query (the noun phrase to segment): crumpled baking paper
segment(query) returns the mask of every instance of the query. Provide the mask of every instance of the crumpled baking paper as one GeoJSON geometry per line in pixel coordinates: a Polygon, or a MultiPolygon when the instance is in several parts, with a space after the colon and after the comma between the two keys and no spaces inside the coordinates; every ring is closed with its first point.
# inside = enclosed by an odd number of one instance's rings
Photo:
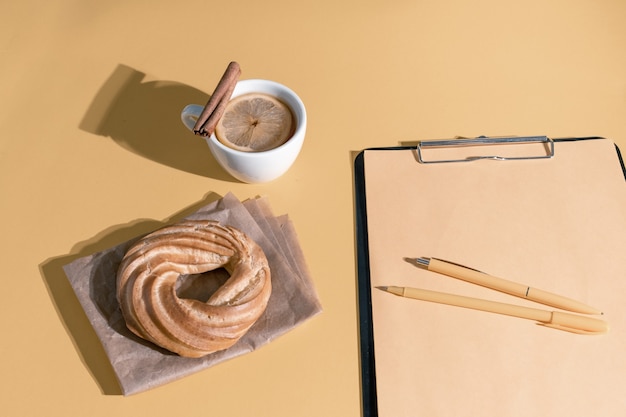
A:
{"type": "MultiPolygon", "coordinates": [[[[111,363],[124,395],[135,394],[173,381],[256,349],[264,345],[322,311],[321,305],[309,274],[294,227],[287,215],[274,217],[266,198],[256,198],[241,202],[233,195],[229,193],[221,199],[201,208],[186,218],[198,220],[212,219],[237,228],[245,233],[263,248],[270,266],[272,277],[272,292],[266,311],[244,336],[231,348],[199,358],[186,358],[176,355],[136,336],[127,329],[116,297],[116,272],[123,256],[135,239],[95,254],[80,258],[65,266],[64,270],[111,363]]],[[[184,291],[193,296],[195,286],[191,285],[184,291]]]]}

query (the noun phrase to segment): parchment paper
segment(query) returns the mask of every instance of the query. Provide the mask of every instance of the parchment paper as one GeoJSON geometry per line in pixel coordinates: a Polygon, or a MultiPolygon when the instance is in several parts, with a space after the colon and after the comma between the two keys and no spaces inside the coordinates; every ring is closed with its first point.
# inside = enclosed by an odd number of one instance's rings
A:
{"type": "Polygon", "coordinates": [[[247,200],[242,203],[231,193],[221,199],[198,210],[187,219],[212,219],[237,228],[247,234],[262,247],[268,259],[272,275],[272,293],[266,311],[253,327],[231,348],[196,359],[180,357],[134,335],[127,329],[115,295],[117,269],[125,252],[134,240],[95,254],[78,259],[63,268],[81,304],[101,341],[119,382],[124,395],[135,394],[167,383],[207,368],[224,361],[254,350],[268,343],[317,314],[322,310],[302,253],[294,227],[287,215],[274,218],[267,200],[263,198],[247,200]]]}

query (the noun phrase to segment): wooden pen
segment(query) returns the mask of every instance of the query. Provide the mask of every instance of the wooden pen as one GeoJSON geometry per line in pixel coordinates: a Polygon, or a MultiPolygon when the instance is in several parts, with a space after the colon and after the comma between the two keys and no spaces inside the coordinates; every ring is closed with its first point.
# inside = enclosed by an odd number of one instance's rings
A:
{"type": "Polygon", "coordinates": [[[592,317],[557,311],[551,311],[481,299],[421,289],[416,288],[389,286],[377,287],[384,291],[403,297],[478,310],[537,321],[541,325],[578,334],[597,335],[607,333],[609,328],[608,322],[592,317]]]}
{"type": "Polygon", "coordinates": [[[569,311],[586,314],[603,314],[600,310],[587,305],[581,302],[556,294],[531,287],[524,284],[514,282],[501,278],[495,277],[479,271],[460,265],[446,261],[434,258],[421,257],[416,259],[417,264],[431,271],[439,273],[498,291],[546,305],[569,311]]]}

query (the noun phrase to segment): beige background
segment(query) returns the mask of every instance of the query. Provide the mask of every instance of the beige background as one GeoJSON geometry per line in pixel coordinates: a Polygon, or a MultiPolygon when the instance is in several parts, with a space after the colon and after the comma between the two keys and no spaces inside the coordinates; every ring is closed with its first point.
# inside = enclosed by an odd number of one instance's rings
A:
{"type": "Polygon", "coordinates": [[[151,1],[3,0],[0,9],[0,215],[4,225],[1,240],[4,270],[1,324],[0,404],[6,416],[126,416],[155,415],[358,416],[360,412],[352,171],[353,152],[372,146],[386,146],[422,139],[483,135],[604,135],[626,149],[626,3],[620,1],[342,1],[151,1]],[[242,199],[266,194],[277,214],[287,213],[294,219],[325,313],[258,351],[149,392],[126,398],[119,395],[102,351],[60,270],[62,263],[128,239],[230,191],[242,199]],[[309,128],[303,152],[289,173],[271,184],[251,186],[235,182],[215,166],[206,146],[182,127],[177,116],[184,103],[205,101],[230,59],[240,61],[244,78],[270,78],[292,87],[308,106],[309,128]]]}

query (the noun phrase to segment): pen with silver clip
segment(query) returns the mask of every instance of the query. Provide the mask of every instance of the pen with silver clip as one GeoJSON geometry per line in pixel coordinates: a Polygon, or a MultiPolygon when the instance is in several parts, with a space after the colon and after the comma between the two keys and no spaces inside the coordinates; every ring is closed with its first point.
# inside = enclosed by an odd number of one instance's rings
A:
{"type": "Polygon", "coordinates": [[[416,288],[385,286],[378,289],[403,297],[467,308],[489,312],[537,321],[540,325],[579,334],[596,335],[607,333],[609,328],[608,322],[592,317],[557,311],[550,311],[528,307],[469,297],[445,293],[416,288]]]}
{"type": "Polygon", "coordinates": [[[527,285],[492,276],[476,270],[453,263],[434,258],[419,257],[415,261],[418,265],[431,271],[439,273],[505,293],[564,310],[586,314],[603,314],[600,310],[589,306],[581,302],[559,295],[527,286],[527,285]]]}

